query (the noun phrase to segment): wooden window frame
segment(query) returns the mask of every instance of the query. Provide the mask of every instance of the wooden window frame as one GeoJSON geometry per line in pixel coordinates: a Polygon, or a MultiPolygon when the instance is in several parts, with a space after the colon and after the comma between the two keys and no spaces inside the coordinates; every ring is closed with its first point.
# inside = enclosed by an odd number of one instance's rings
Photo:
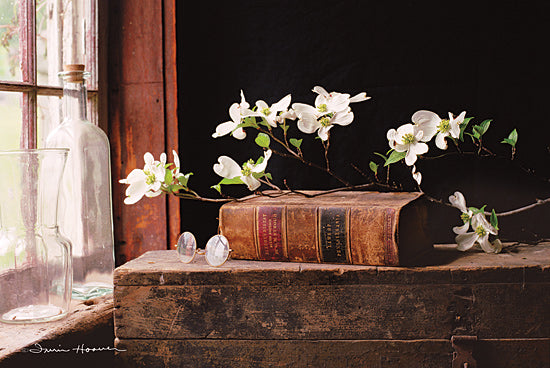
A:
{"type": "MultiPolygon", "coordinates": [[[[49,86],[39,85],[37,75],[36,16],[36,0],[21,0],[18,12],[20,45],[21,71],[21,81],[0,81],[0,92],[16,92],[21,93],[22,128],[19,148],[26,149],[38,148],[38,138],[37,134],[38,96],[63,96],[63,86],[49,86]]],[[[85,36],[88,49],[86,64],[87,68],[93,75],[97,75],[99,71],[98,60],[98,23],[97,19],[98,5],[96,1],[91,1],[90,18],[97,20],[89,25],[85,36]]],[[[90,111],[89,115],[91,122],[97,125],[101,125],[100,110],[100,102],[105,102],[104,98],[99,97],[98,78],[91,78],[88,82],[88,99],[97,102],[89,105],[90,111]]]]}

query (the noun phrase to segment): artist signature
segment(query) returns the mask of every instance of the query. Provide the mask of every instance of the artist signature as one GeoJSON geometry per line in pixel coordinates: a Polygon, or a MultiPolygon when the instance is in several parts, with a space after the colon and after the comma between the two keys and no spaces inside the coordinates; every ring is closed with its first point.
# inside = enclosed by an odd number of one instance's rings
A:
{"type": "Polygon", "coordinates": [[[88,347],[83,344],[80,344],[75,347],[71,348],[62,348],[61,346],[54,348],[42,347],[39,343],[35,343],[33,347],[23,349],[22,351],[35,354],[54,353],[69,353],[73,352],[77,354],[81,354],[102,352],[106,351],[125,352],[125,349],[120,349],[113,347],[109,346],[103,347],[88,347]]]}

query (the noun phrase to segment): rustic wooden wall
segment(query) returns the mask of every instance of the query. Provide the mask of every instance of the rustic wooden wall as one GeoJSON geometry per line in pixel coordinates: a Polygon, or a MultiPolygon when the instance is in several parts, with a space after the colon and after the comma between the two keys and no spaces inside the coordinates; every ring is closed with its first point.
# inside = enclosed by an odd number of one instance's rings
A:
{"type": "Polygon", "coordinates": [[[143,167],[143,154],[150,151],[157,159],[161,152],[167,152],[170,160],[172,149],[178,150],[177,127],[175,13],[175,0],[158,1],[146,0],[137,3],[131,0],[109,1],[108,8],[109,28],[108,32],[109,122],[108,130],[111,143],[115,241],[117,264],[121,264],[149,250],[166,249],[174,242],[179,230],[179,201],[162,196],[145,200],[129,206],[123,204],[125,186],[118,183],[119,179],[126,177],[131,170],[143,167]]]}

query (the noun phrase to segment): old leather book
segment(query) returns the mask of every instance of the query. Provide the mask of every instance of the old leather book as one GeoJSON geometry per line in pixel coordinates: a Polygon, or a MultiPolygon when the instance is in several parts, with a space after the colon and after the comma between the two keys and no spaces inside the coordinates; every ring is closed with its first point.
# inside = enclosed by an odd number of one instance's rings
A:
{"type": "MultiPolygon", "coordinates": [[[[232,252],[230,258],[256,260],[305,262],[395,266],[414,264],[425,253],[432,249],[432,244],[427,234],[426,227],[427,210],[425,200],[421,194],[405,192],[395,193],[343,191],[312,197],[308,197],[294,193],[287,193],[283,195],[257,196],[247,200],[227,203],[221,207],[219,219],[220,231],[229,241],[232,252]]],[[[312,194],[317,192],[307,191],[305,193],[312,194]]]]}

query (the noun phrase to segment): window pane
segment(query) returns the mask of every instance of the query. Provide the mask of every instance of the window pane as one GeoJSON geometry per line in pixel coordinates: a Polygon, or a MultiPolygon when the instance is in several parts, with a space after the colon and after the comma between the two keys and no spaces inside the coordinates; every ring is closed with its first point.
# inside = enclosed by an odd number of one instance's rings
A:
{"type": "Polygon", "coordinates": [[[37,100],[38,110],[37,121],[38,147],[41,148],[45,146],[44,143],[48,135],[61,121],[61,98],[56,96],[38,96],[37,100]]]}
{"type": "MultiPolygon", "coordinates": [[[[63,64],[85,64],[90,61],[89,55],[93,52],[92,48],[94,43],[86,44],[86,39],[92,26],[91,22],[95,20],[91,11],[96,0],[75,0],[71,1],[55,0],[36,0],[37,52],[37,80],[39,85],[62,86],[61,80],[57,77],[57,73],[62,70],[63,64]]],[[[86,64],[86,70],[92,71],[91,67],[86,64]]],[[[96,75],[91,77],[95,79],[96,75]]]]}
{"type": "Polygon", "coordinates": [[[0,150],[4,150],[19,149],[22,127],[22,113],[20,103],[22,97],[21,93],[9,92],[0,92],[0,133],[0,150]]]}
{"type": "Polygon", "coordinates": [[[0,0],[0,80],[11,81],[20,81],[22,77],[21,73],[20,64],[19,39],[19,23],[17,18],[19,6],[19,0],[0,0]]]}

